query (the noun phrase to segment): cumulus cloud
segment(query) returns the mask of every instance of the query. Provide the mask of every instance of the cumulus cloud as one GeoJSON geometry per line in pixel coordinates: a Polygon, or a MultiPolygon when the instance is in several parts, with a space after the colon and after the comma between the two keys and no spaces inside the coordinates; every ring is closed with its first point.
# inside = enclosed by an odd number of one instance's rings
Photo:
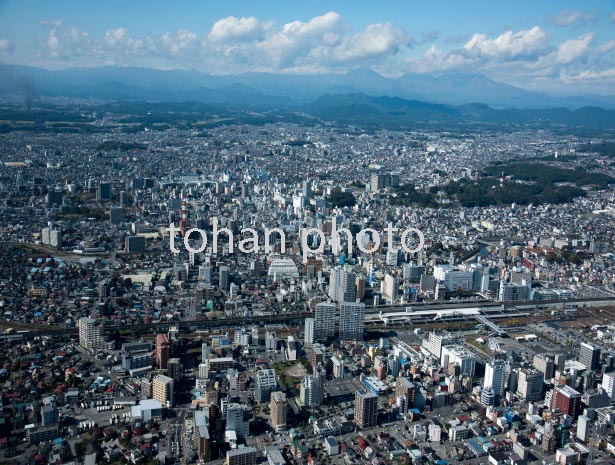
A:
{"type": "Polygon", "coordinates": [[[515,33],[509,30],[493,39],[489,39],[486,34],[474,34],[470,40],[464,45],[464,50],[473,55],[482,55],[488,57],[500,57],[507,58],[516,57],[522,55],[530,55],[545,49],[547,45],[547,34],[542,28],[536,26],[530,29],[519,31],[515,33]]]}
{"type": "Polygon", "coordinates": [[[558,63],[565,64],[569,63],[586,55],[589,48],[594,39],[594,33],[588,33],[581,36],[576,39],[568,40],[558,46],[556,54],[556,59],[558,63]]]}
{"type": "Polygon", "coordinates": [[[335,45],[330,47],[321,47],[315,51],[313,55],[317,57],[340,62],[361,62],[367,60],[376,59],[389,56],[398,52],[401,46],[405,45],[409,45],[411,39],[405,32],[389,23],[380,23],[367,26],[364,31],[358,33],[345,38],[335,45]]]}
{"type": "MultiPolygon", "coordinates": [[[[313,73],[342,72],[364,65],[388,76],[398,76],[407,72],[446,72],[483,73],[494,79],[517,84],[543,82],[584,80],[607,82],[615,62],[612,53],[615,48],[615,39],[595,45],[595,34],[591,32],[558,42],[539,25],[521,30],[507,30],[492,35],[481,32],[439,39],[437,31],[420,33],[414,39],[410,33],[391,22],[369,24],[360,30],[355,30],[336,12],[330,11],[318,16],[279,24],[254,17],[225,17],[214,22],[210,30],[199,36],[196,32],[184,29],[157,34],[135,35],[121,24],[95,37],[77,28],[63,25],[61,21],[46,21],[44,25],[48,32],[41,38],[37,63],[58,66],[95,66],[103,64],[150,66],[161,68],[192,68],[221,74],[254,71],[289,73],[313,73]]],[[[550,20],[553,24],[570,25],[592,20],[588,14],[567,11],[550,20]]],[[[0,53],[12,50],[13,45],[8,39],[0,39],[0,53]]]]}
{"type": "Polygon", "coordinates": [[[61,24],[56,23],[49,33],[44,44],[45,49],[48,57],[55,59],[72,59],[91,52],[93,43],[88,33],[80,30],[75,27],[70,27],[66,28],[61,26],[61,24]]]}
{"type": "Polygon", "coordinates": [[[284,24],[280,29],[272,31],[266,38],[256,44],[256,48],[263,61],[275,69],[298,66],[305,66],[308,56],[316,49],[315,55],[325,56],[324,48],[335,46],[340,40],[345,27],[342,17],[337,12],[329,12],[323,15],[315,17],[306,22],[300,21],[295,21],[284,24]]]}
{"type": "Polygon", "coordinates": [[[265,26],[256,17],[245,17],[239,18],[232,16],[221,19],[215,22],[208,36],[209,40],[216,42],[220,42],[240,40],[252,40],[260,37],[265,29],[265,26]]]}
{"type": "Polygon", "coordinates": [[[559,14],[552,16],[547,17],[546,22],[548,24],[553,24],[558,26],[565,27],[575,25],[581,26],[586,24],[597,19],[597,15],[592,12],[583,12],[579,10],[562,10],[559,14]]]}

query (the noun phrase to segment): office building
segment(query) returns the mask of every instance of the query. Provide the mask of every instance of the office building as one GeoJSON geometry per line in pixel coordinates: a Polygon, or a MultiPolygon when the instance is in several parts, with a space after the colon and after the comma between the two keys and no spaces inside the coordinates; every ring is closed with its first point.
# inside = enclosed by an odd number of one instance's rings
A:
{"type": "Polygon", "coordinates": [[[491,387],[495,395],[501,397],[504,395],[506,389],[505,380],[505,364],[501,361],[493,361],[486,364],[483,388],[491,387]]]}
{"type": "Polygon", "coordinates": [[[365,320],[365,304],[358,302],[343,302],[340,306],[340,312],[339,335],[340,340],[348,340],[361,341],[363,340],[365,320]]]}
{"type": "Polygon", "coordinates": [[[390,303],[395,303],[397,300],[399,292],[399,279],[398,277],[387,274],[383,282],[382,287],[382,295],[385,300],[390,303]]]}
{"type": "Polygon", "coordinates": [[[427,338],[423,340],[422,347],[430,354],[440,360],[442,352],[442,348],[446,346],[452,345],[456,342],[455,338],[447,333],[442,333],[430,332],[427,338]]]}
{"type": "Polygon", "coordinates": [[[143,236],[125,236],[125,253],[137,253],[141,254],[146,252],[146,238],[143,236]]]}
{"type": "Polygon", "coordinates": [[[554,389],[552,405],[552,409],[557,409],[561,412],[572,417],[575,421],[581,412],[581,394],[569,386],[565,385],[560,385],[554,389]]]}
{"type": "Polygon", "coordinates": [[[226,430],[235,432],[238,438],[244,438],[249,436],[249,422],[247,413],[244,406],[234,403],[226,406],[226,430]]]}
{"type": "Polygon", "coordinates": [[[544,380],[548,381],[554,377],[555,371],[555,365],[554,360],[552,356],[547,354],[536,354],[533,359],[533,366],[544,375],[544,380]]]}
{"type": "Polygon", "coordinates": [[[99,201],[107,201],[111,200],[112,194],[111,184],[107,183],[99,183],[96,193],[96,200],[99,201]]]}
{"type": "Polygon", "coordinates": [[[604,392],[608,395],[611,400],[615,400],[615,372],[610,372],[605,374],[604,372],[601,386],[604,392]]]}
{"type": "Polygon", "coordinates": [[[118,224],[124,221],[124,218],[123,209],[124,208],[115,206],[110,208],[110,222],[113,224],[118,224]]]}
{"type": "Polygon", "coordinates": [[[229,268],[225,266],[221,266],[219,270],[219,288],[222,290],[228,290],[230,285],[230,272],[229,268]]]}
{"type": "Polygon", "coordinates": [[[361,390],[355,392],[354,421],[357,426],[364,429],[375,427],[377,423],[378,396],[370,391],[361,390]]]}
{"type": "Polygon", "coordinates": [[[442,348],[441,360],[441,364],[445,369],[452,365],[459,367],[459,374],[463,374],[473,378],[475,373],[476,357],[470,352],[462,346],[447,346],[442,348]]]}
{"type": "Polygon", "coordinates": [[[529,300],[530,296],[530,287],[526,284],[518,284],[506,283],[505,281],[501,281],[500,284],[499,297],[499,301],[504,302],[518,302],[525,301],[529,300]]]}
{"type": "Polygon", "coordinates": [[[260,403],[270,402],[270,397],[272,392],[278,390],[278,385],[276,377],[275,369],[261,369],[256,374],[256,379],[255,400],[260,403]]]}
{"type": "Polygon", "coordinates": [[[519,370],[517,385],[517,390],[516,394],[521,402],[528,402],[540,400],[542,396],[543,386],[544,383],[543,378],[543,373],[534,369],[523,368],[519,370]]]}
{"type": "Polygon", "coordinates": [[[580,346],[579,356],[578,360],[590,370],[596,370],[600,368],[600,363],[601,351],[600,347],[587,343],[583,342],[580,346]]]}

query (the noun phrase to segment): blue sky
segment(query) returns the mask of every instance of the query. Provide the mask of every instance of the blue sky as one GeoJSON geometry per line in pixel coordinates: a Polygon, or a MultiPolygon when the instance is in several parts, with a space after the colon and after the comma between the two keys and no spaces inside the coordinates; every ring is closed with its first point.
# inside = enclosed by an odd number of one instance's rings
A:
{"type": "Polygon", "coordinates": [[[590,92],[615,94],[615,0],[577,1],[553,0],[516,1],[346,1],[185,1],[181,2],[143,1],[0,1],[0,58],[1,62],[55,68],[114,65],[193,69],[216,74],[262,71],[286,73],[313,73],[344,72],[357,67],[368,67],[386,76],[398,76],[405,73],[456,72],[484,74],[496,80],[532,89],[564,93],[590,92]]]}

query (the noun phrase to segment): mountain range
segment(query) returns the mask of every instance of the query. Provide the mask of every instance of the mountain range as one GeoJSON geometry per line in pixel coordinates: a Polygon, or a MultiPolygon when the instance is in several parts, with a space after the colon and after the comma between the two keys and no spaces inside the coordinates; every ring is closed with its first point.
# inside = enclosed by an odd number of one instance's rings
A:
{"type": "Polygon", "coordinates": [[[131,67],[102,67],[55,70],[13,65],[0,65],[0,95],[24,95],[28,98],[41,97],[63,97],[111,100],[190,101],[235,105],[302,106],[328,95],[363,95],[375,97],[384,96],[439,104],[462,105],[480,103],[496,108],[539,109],[563,107],[572,110],[589,106],[615,109],[615,96],[586,95],[562,97],[527,90],[508,84],[497,82],[482,75],[449,73],[435,74],[407,74],[397,78],[387,78],[369,69],[361,68],[341,74],[297,75],[290,74],[250,73],[231,75],[214,75],[192,70],[161,70],[131,67]]]}

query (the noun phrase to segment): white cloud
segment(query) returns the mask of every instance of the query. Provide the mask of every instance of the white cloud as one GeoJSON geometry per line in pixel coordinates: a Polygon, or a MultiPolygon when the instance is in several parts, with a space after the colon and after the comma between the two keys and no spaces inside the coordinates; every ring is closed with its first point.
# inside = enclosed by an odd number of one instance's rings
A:
{"type": "Polygon", "coordinates": [[[104,39],[107,45],[113,47],[120,44],[124,42],[127,37],[127,29],[122,27],[115,29],[106,31],[104,39]]]}
{"type": "Polygon", "coordinates": [[[357,61],[386,56],[396,53],[402,45],[406,45],[410,43],[410,38],[405,32],[389,23],[380,23],[367,26],[365,30],[357,34],[350,36],[332,49],[331,55],[335,60],[342,61],[357,61]]]}
{"type": "MultiPolygon", "coordinates": [[[[319,16],[280,24],[253,17],[227,17],[217,20],[203,37],[188,29],[136,36],[124,27],[111,28],[99,37],[94,37],[74,27],[67,27],[59,21],[44,22],[48,32],[40,42],[39,55],[32,54],[27,64],[39,64],[50,67],[116,65],[149,66],[159,68],[191,68],[221,74],[255,71],[310,74],[347,71],[358,66],[367,66],[387,76],[398,76],[407,72],[421,73],[447,71],[484,74],[497,80],[530,87],[539,82],[572,82],[576,79],[608,81],[610,71],[615,64],[612,53],[615,48],[615,40],[596,45],[594,33],[590,32],[568,40],[558,42],[538,25],[522,30],[509,30],[490,35],[481,32],[445,39],[435,44],[424,43],[437,38],[437,33],[426,33],[414,40],[408,32],[389,22],[370,24],[361,30],[353,31],[338,13],[331,11],[319,16]],[[428,47],[420,54],[415,47],[428,47]]],[[[0,39],[0,53],[12,50],[13,44],[6,39],[0,39]]],[[[566,21],[560,13],[558,22],[574,21],[571,14],[566,21]]]]}
{"type": "Polygon", "coordinates": [[[566,41],[559,45],[556,52],[556,61],[561,64],[566,64],[585,56],[590,46],[594,39],[594,33],[587,33],[577,38],[566,41]]]}
{"type": "Polygon", "coordinates": [[[565,27],[573,25],[584,25],[589,22],[594,21],[597,17],[596,13],[590,12],[585,13],[579,10],[564,10],[557,15],[548,17],[547,16],[546,22],[549,24],[553,24],[559,26],[565,27]]]}
{"type": "MultiPolygon", "coordinates": [[[[273,31],[263,40],[256,44],[257,52],[261,55],[262,60],[274,69],[307,65],[303,61],[309,56],[312,50],[321,47],[331,47],[338,43],[345,26],[341,16],[335,12],[329,12],[321,16],[317,16],[306,22],[296,21],[284,24],[280,29],[273,31]]],[[[314,53],[321,56],[326,54],[323,50],[314,53]]]]}
{"type": "Polygon", "coordinates": [[[163,47],[173,56],[178,56],[193,49],[198,43],[198,38],[196,34],[189,30],[179,30],[174,33],[166,33],[161,36],[161,42],[163,47]]]}
{"type": "Polygon", "coordinates": [[[601,54],[607,53],[615,49],[615,39],[602,44],[598,47],[597,48],[598,53],[601,54]]]}
{"type": "Polygon", "coordinates": [[[486,34],[474,34],[470,40],[464,46],[465,51],[474,55],[481,55],[489,57],[502,57],[507,58],[516,57],[522,55],[530,55],[545,49],[547,45],[548,39],[546,32],[538,26],[526,30],[522,30],[516,33],[509,30],[493,39],[489,39],[486,34]]]}
{"type": "Polygon", "coordinates": [[[70,60],[74,58],[80,57],[91,52],[93,43],[88,33],[80,30],[75,27],[65,28],[58,24],[51,29],[44,44],[47,55],[53,59],[66,59],[70,60]]]}
{"type": "Polygon", "coordinates": [[[239,18],[232,16],[221,19],[215,22],[208,36],[209,40],[216,42],[232,41],[237,40],[252,40],[260,37],[265,27],[256,17],[245,17],[239,18]]]}
{"type": "Polygon", "coordinates": [[[562,77],[566,81],[598,80],[604,80],[615,81],[615,68],[608,68],[610,69],[598,70],[585,70],[573,75],[568,75],[562,77]]]}

